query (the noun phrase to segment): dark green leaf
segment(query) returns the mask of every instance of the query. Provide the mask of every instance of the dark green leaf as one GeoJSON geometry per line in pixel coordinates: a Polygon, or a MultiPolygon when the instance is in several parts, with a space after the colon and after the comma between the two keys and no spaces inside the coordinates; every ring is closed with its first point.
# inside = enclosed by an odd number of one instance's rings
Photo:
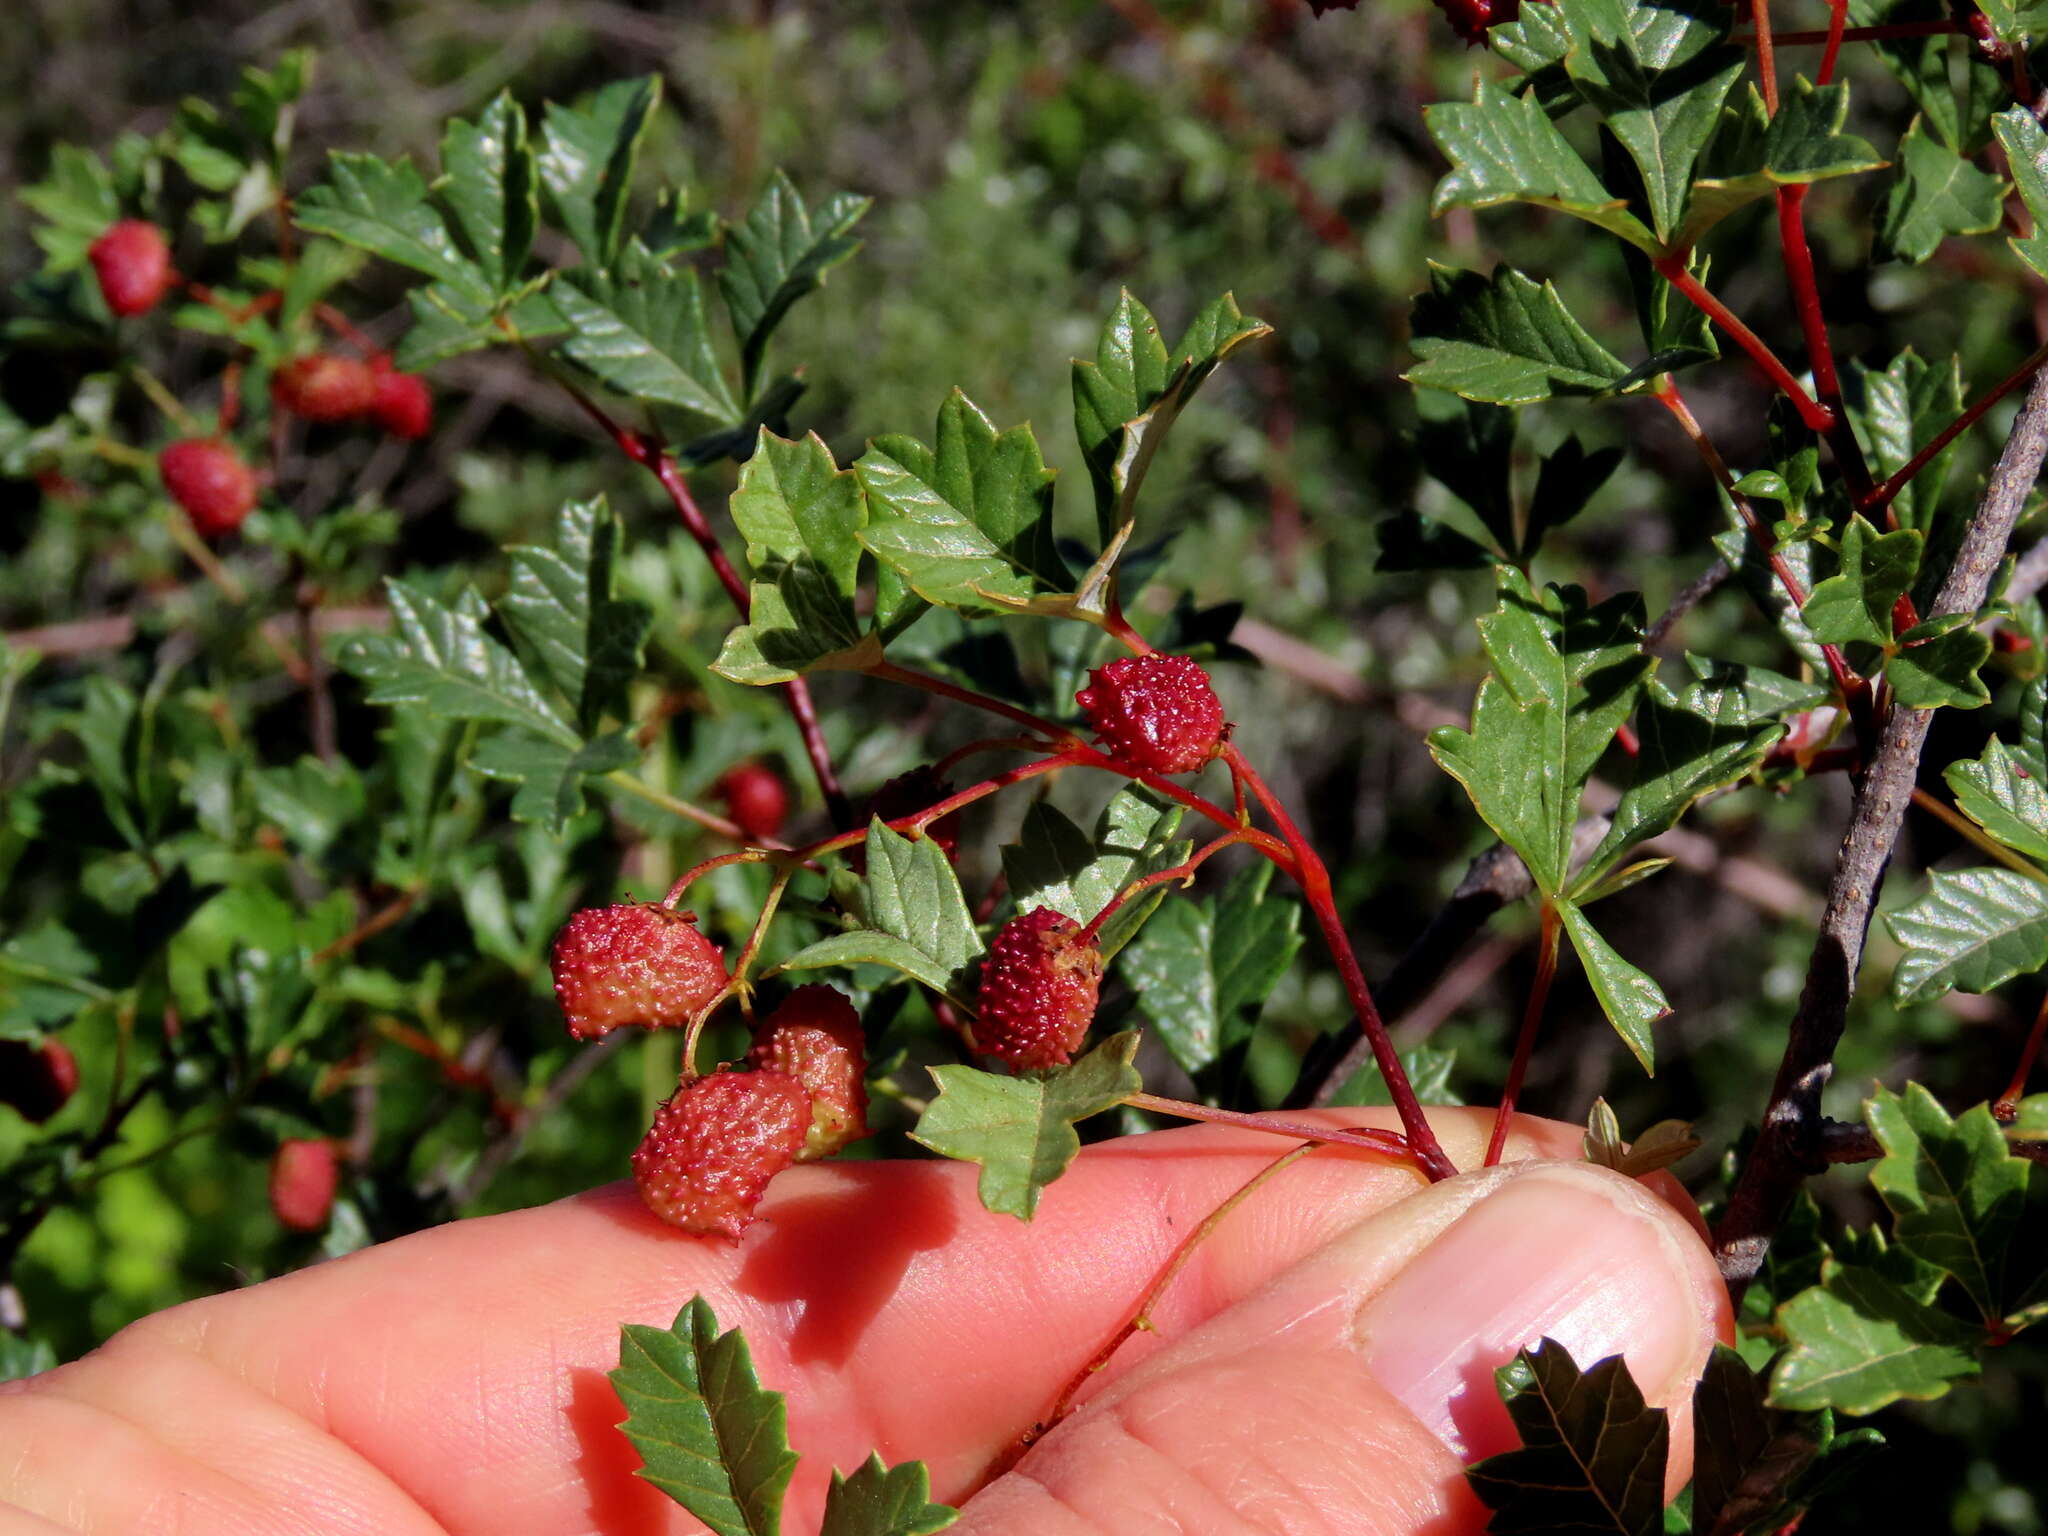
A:
{"type": "Polygon", "coordinates": [[[640,759],[640,750],[628,732],[610,732],[575,747],[517,729],[498,732],[485,739],[472,754],[471,765],[485,776],[519,784],[509,812],[515,821],[538,823],[558,836],[583,808],[585,780],[629,767],[640,759]]]}
{"type": "Polygon", "coordinates": [[[1647,1074],[1654,1074],[1653,1024],[1672,1013],[1671,1007],[1655,980],[1620,956],[1576,905],[1561,904],[1558,910],[1566,933],[1586,970],[1588,981],[1607,1018],[1647,1074]]]}
{"type": "Polygon", "coordinates": [[[345,760],[328,763],[308,755],[287,766],[259,767],[248,774],[248,786],[257,815],[276,826],[295,849],[311,860],[321,860],[347,828],[365,812],[367,800],[360,773],[345,760]]]}
{"type": "Polygon", "coordinates": [[[1930,874],[1930,891],[1917,901],[1886,916],[1887,927],[1905,952],[1894,975],[1893,992],[1901,1002],[1938,997],[1952,988],[1984,993],[2019,975],[2048,965],[2048,885],[2003,868],[1981,868],[1930,874]]]}
{"type": "Polygon", "coordinates": [[[1745,709],[1752,718],[1765,719],[1806,711],[1829,702],[1833,692],[1821,683],[1803,680],[1757,666],[1711,658],[1688,652],[1684,659],[1695,677],[1712,690],[1732,689],[1741,695],[1745,709]]]}
{"type": "Polygon", "coordinates": [[[661,76],[653,76],[614,82],[595,92],[581,110],[550,102],[547,108],[537,159],[538,171],[552,217],[560,223],[590,264],[608,268],[619,256],[623,234],[623,219],[638,153],[661,97],[661,76]]]}
{"type": "Polygon", "coordinates": [[[1577,516],[1612,475],[1623,459],[1621,449],[1609,448],[1588,452],[1572,435],[1543,460],[1529,503],[1519,554],[1524,565],[1536,555],[1546,534],[1577,516]]]}
{"type": "Polygon", "coordinates": [[[1065,1171],[1081,1147],[1073,1123],[1110,1109],[1143,1087],[1132,1063],[1139,1035],[1128,1031],[1104,1041],[1070,1066],[1017,1077],[998,1075],[959,1065],[930,1068],[940,1092],[918,1122],[912,1138],[940,1155],[982,1165],[978,1187],[982,1204],[990,1211],[1030,1220],[1043,1189],[1065,1171]]]}
{"type": "Polygon", "coordinates": [[[1555,209],[1587,220],[1654,254],[1659,242],[1621,200],[1612,196],[1552,122],[1538,99],[1516,97],[1498,84],[1481,81],[1471,103],[1443,103],[1426,108],[1424,114],[1431,135],[1454,168],[1439,183],[1431,200],[1434,215],[1459,206],[1486,207],[1509,202],[1525,202],[1555,209]]]}
{"type": "Polygon", "coordinates": [[[819,1536],[929,1536],[950,1526],[959,1518],[955,1509],[929,1501],[929,1477],[924,1464],[915,1461],[886,1468],[877,1454],[873,1455],[849,1477],[834,1470],[827,1497],[819,1536]]]}
{"type": "Polygon", "coordinates": [[[963,995],[968,967],[983,951],[952,864],[934,840],[924,837],[913,840],[872,819],[866,840],[865,914],[868,930],[839,934],[817,941],[780,964],[776,970],[805,969],[864,962],[889,965],[956,997],[963,995]]]}
{"type": "Polygon", "coordinates": [[[300,227],[366,250],[435,279],[473,306],[487,309],[497,295],[492,278],[459,250],[439,211],[430,203],[426,184],[409,160],[388,162],[368,154],[336,152],[330,156],[327,181],[304,191],[295,203],[294,216],[300,227]]]}
{"type": "MultiPolygon", "coordinates": [[[[1904,468],[1922,445],[1961,414],[1965,401],[1959,360],[1953,355],[1940,364],[1927,361],[1908,348],[1882,372],[1851,363],[1851,413],[1870,453],[1873,472],[1882,480],[1904,468]]],[[[1905,527],[1927,529],[1932,525],[1954,454],[1953,445],[1931,459],[1899,493],[1892,505],[1905,527]]]]}
{"type": "Polygon", "coordinates": [[[1572,317],[1550,283],[1540,284],[1503,265],[1489,278],[1431,263],[1431,291],[1416,297],[1411,320],[1411,343],[1421,362],[1404,375],[1414,385],[1447,390],[1467,399],[1505,405],[1529,404],[1560,394],[1601,393],[1615,388],[1630,371],[1572,317]]]}
{"type": "Polygon", "coordinates": [[[0,1330],[0,1383],[22,1379],[55,1368],[59,1362],[55,1350],[46,1340],[27,1338],[8,1330],[0,1330]]]}
{"type": "Polygon", "coordinates": [[[675,272],[649,271],[636,283],[579,270],[565,276],[551,288],[552,299],[571,329],[561,349],[609,387],[635,399],[677,406],[726,422],[738,418],[741,409],[733,399],[711,343],[700,284],[693,269],[675,272]]]}
{"type": "Polygon", "coordinates": [[[1506,557],[1518,547],[1516,511],[1512,480],[1516,412],[1503,406],[1464,399],[1453,416],[1424,416],[1416,430],[1416,450],[1425,470],[1469,506],[1493,539],[1496,553],[1506,557]]]}
{"type": "Polygon", "coordinates": [[[872,199],[837,193],[811,210],[785,175],[778,169],[744,219],[728,228],[725,245],[727,261],[718,278],[742,351],[744,374],[749,392],[770,335],[795,301],[822,285],[828,271],[858,251],[860,242],[848,233],[870,207],[872,199]]]}
{"type": "Polygon", "coordinates": [[[1860,514],[1852,519],[1841,535],[1839,572],[1812,589],[1801,615],[1814,638],[1828,644],[1866,644],[1888,649],[1893,641],[1893,610],[1899,598],[1910,589],[1919,567],[1925,536],[1910,527],[1881,535],[1860,514]]]}
{"type": "Polygon", "coordinates": [[[1768,112],[1754,85],[1738,105],[1723,109],[1720,128],[1701,164],[1674,246],[1689,250],[1720,220],[1752,200],[1772,195],[1779,186],[1803,185],[1880,168],[1885,162],[1867,142],[1842,132],[1849,106],[1847,83],[1816,86],[1801,75],[1785,95],[1775,116],[1768,112]]]}
{"type": "Polygon", "coordinates": [[[1991,24],[1993,34],[2003,41],[2023,44],[2044,30],[2048,30],[2048,4],[2041,0],[1985,0],[1980,9],[1991,24]]]}
{"type": "Polygon", "coordinates": [[[1946,237],[1982,234],[1995,228],[2001,216],[2004,188],[1999,179],[1983,171],[1944,142],[1926,134],[1922,119],[1915,117],[1900,145],[1895,182],[1884,206],[1878,238],[1881,253],[1913,263],[1926,262],[1946,237]]]}
{"type": "Polygon", "coordinates": [[[1781,1307],[1777,1318],[1789,1344],[1773,1373],[1771,1400],[1777,1406],[1794,1409],[1835,1408],[1849,1413],[1866,1414],[1902,1398],[1926,1400],[1943,1395],[1955,1381],[1975,1376],[1980,1369],[1972,1349],[1977,1333],[1869,1267],[1843,1263],[1821,1285],[1805,1291],[1781,1307]]]}
{"type": "Polygon", "coordinates": [[[1884,674],[1900,706],[1917,709],[1954,708],[1973,709],[1990,703],[1990,692],[1978,673],[1991,655],[1991,639],[1975,628],[1975,615],[1959,614],[1921,624],[1901,635],[1899,648],[1885,660],[1884,674]]]}
{"type": "MultiPolygon", "coordinates": [[[[1085,926],[1128,883],[1177,864],[1185,858],[1189,845],[1173,841],[1183,815],[1181,810],[1139,787],[1121,789],[1100,814],[1091,837],[1048,803],[1040,802],[1028,810],[1016,843],[1003,847],[1003,865],[1010,891],[1020,913],[1045,906],[1085,926]]],[[[1168,893],[1158,886],[1114,913],[1096,937],[1105,960],[1113,958],[1134,936],[1168,893]]]]}
{"type": "Polygon", "coordinates": [[[1952,762],[1944,773],[1960,809],[2000,842],[2038,859],[2048,860],[2048,787],[2026,769],[2013,751],[1994,738],[1978,760],[1952,762]]]}
{"type": "Polygon", "coordinates": [[[2015,252],[2037,274],[2048,278],[2048,135],[2027,107],[2015,106],[1993,117],[1993,129],[2007,156],[2008,169],[2032,220],[2034,233],[2024,238],[2015,237],[2009,242],[2015,252]]]}
{"type": "Polygon", "coordinates": [[[1664,1473],[1670,1432],[1664,1411],[1647,1407],[1621,1356],[1608,1357],[1581,1373],[1564,1347],[1546,1338],[1533,1350],[1523,1349],[1496,1377],[1522,1442],[1521,1448],[1485,1459],[1467,1470],[1468,1481],[1479,1498],[1496,1512],[1487,1530],[1507,1536],[1559,1532],[1611,1532],[1621,1536],[1647,1536],[1661,1529],[1664,1473]]]}
{"type": "Polygon", "coordinates": [[[1045,467],[1030,427],[1021,425],[998,434],[989,418],[956,389],[939,411],[935,451],[904,435],[877,437],[854,467],[868,498],[869,520],[860,541],[927,602],[976,610],[995,606],[993,599],[1027,600],[1039,592],[1063,592],[1071,582],[1052,541],[1053,471],[1045,467]]]}
{"type": "Polygon", "coordinates": [[[121,200],[112,175],[100,156],[75,145],[59,143],[52,148],[49,171],[42,181],[20,188],[18,199],[44,220],[33,228],[34,239],[49,257],[52,271],[66,271],[84,264],[89,246],[121,215],[121,200]]]}
{"type": "Polygon", "coordinates": [[[554,549],[515,545],[508,551],[512,576],[499,610],[509,629],[573,706],[582,730],[589,732],[604,715],[625,716],[627,686],[640,674],[642,649],[653,618],[646,605],[614,596],[614,570],[622,537],[619,521],[602,499],[565,503],[556,521],[554,549]]]}
{"type": "Polygon", "coordinates": [[[622,1331],[620,1365],[609,1377],[628,1415],[621,1428],[644,1462],[637,1474],[663,1491],[720,1536],[779,1536],[784,1496],[798,1457],[789,1449],[783,1396],[761,1389],[746,1342],[737,1329],[720,1334],[716,1318],[702,1297],[694,1297],[667,1330],[629,1323],[622,1331]]]}
{"type": "Polygon", "coordinates": [[[496,294],[507,295],[519,285],[538,221],[536,174],[523,111],[508,92],[502,92],[473,122],[450,120],[444,132],[441,149],[443,176],[437,189],[470,256],[496,294]]]}
{"type": "MultiPolygon", "coordinates": [[[[1464,1101],[1451,1090],[1450,1077],[1458,1059],[1455,1050],[1425,1045],[1397,1053],[1417,1099],[1425,1105],[1458,1105],[1464,1101]]],[[[1328,1106],[1392,1105],[1392,1095],[1375,1061],[1368,1061],[1325,1101],[1328,1106]]]]}

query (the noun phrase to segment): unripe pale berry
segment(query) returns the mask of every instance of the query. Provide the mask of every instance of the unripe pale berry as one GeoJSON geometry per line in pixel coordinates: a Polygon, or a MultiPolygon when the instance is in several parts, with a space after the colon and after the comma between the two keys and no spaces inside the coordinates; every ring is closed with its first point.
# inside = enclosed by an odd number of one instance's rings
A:
{"type": "Polygon", "coordinates": [[[316,352],[291,359],[279,367],[271,382],[272,397],[278,406],[309,421],[327,423],[342,421],[369,414],[377,402],[379,383],[377,372],[367,363],[336,354],[316,352]]]}
{"type": "Polygon", "coordinates": [[[750,843],[766,843],[779,838],[790,808],[790,792],[780,775],[765,765],[755,762],[743,762],[728,770],[717,782],[716,789],[723,801],[729,816],[750,843]]]}
{"type": "Polygon", "coordinates": [[[269,1199],[274,1214],[282,1225],[297,1232],[319,1232],[327,1226],[338,1182],[338,1165],[335,1145],[329,1140],[292,1139],[282,1142],[274,1156],[269,1177],[269,1199]]]}
{"type": "Polygon", "coordinates": [[[217,438],[178,440],[158,453],[158,470],[168,495],[186,512],[198,532],[207,537],[221,536],[238,528],[257,500],[257,477],[231,445],[217,438]]]}
{"type": "Polygon", "coordinates": [[[1065,1064],[1082,1045],[1096,1011],[1104,963],[1098,946],[1082,939],[1079,925],[1052,909],[1038,908],[1008,921],[991,942],[980,985],[977,1022],[973,1030],[976,1048],[1022,1069],[1041,1068],[1065,1064]]]}
{"type": "Polygon", "coordinates": [[[1103,749],[1115,758],[1158,773],[1173,774],[1200,769],[1219,752],[1226,725],[1223,710],[1204,669],[1189,657],[1154,654],[1117,659],[1091,672],[1089,684],[1075,696],[1103,749]]]}
{"type": "Polygon", "coordinates": [[[126,219],[114,223],[94,241],[87,251],[107,306],[116,316],[131,317],[147,313],[160,301],[172,281],[169,250],[162,232],[154,225],[144,220],[126,219]]]}
{"type": "Polygon", "coordinates": [[[682,1026],[725,987],[728,978],[720,950],[696,928],[696,916],[653,904],[625,904],[577,911],[555,937],[551,958],[554,987],[572,1036],[587,1041],[623,1025],[651,1028],[682,1026]]]}
{"type": "Polygon", "coordinates": [[[867,1106],[865,1041],[857,1011],[846,997],[830,985],[814,984],[798,988],[759,1024],[748,1058],[750,1065],[778,1070],[798,1079],[813,1100],[812,1120],[799,1161],[828,1157],[867,1134],[865,1111],[867,1106]]]}
{"type": "Polygon", "coordinates": [[[746,1071],[723,1070],[684,1082],[661,1107],[632,1159],[635,1183],[647,1206],[664,1220],[688,1232],[738,1238],[749,1223],[772,1177],[795,1162],[813,1125],[812,1098],[794,1077],[770,1067],[746,1071]]]}
{"type": "Polygon", "coordinates": [[[432,399],[425,383],[418,375],[399,372],[385,368],[376,372],[372,414],[384,431],[394,437],[411,440],[423,437],[432,425],[432,399]]]}

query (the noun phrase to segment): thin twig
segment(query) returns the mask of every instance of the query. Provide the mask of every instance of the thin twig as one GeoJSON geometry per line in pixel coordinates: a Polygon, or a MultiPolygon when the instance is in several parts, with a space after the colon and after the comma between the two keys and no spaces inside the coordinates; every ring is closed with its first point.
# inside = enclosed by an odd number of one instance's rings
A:
{"type": "MultiPolygon", "coordinates": [[[[1886,720],[1861,778],[1802,992],[1758,1139],[1740,1173],[1714,1237],[1721,1273],[1738,1294],[1759,1271],[1774,1233],[1806,1177],[1828,1167],[1819,1099],[1833,1071],[1833,1054],[1842,1034],[1875,901],[1909,803],[1933,712],[1899,707],[1886,720]]],[[[1935,618],[1974,612],[1982,605],[2015,524],[2048,454],[2048,374],[2036,378],[1929,615],[1935,618]]]]}
{"type": "Polygon", "coordinates": [[[1663,614],[1645,631],[1642,644],[1645,650],[1654,650],[1660,646],[1678,622],[1695,607],[1720,588],[1732,576],[1732,569],[1725,560],[1717,559],[1675,596],[1663,614]]]}

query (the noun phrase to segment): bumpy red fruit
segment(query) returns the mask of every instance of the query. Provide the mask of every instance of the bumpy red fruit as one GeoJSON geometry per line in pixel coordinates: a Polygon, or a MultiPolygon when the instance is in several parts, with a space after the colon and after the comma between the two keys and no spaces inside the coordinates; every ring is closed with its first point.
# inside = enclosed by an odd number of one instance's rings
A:
{"type": "Polygon", "coordinates": [[[313,1232],[327,1227],[338,1180],[336,1149],[331,1141],[295,1139],[283,1141],[274,1157],[269,1176],[269,1199],[274,1214],[282,1225],[294,1231],[313,1232]]]}
{"type": "Polygon", "coordinates": [[[778,1070],[797,1079],[812,1098],[812,1121],[797,1160],[806,1161],[831,1155],[867,1135],[864,1037],[856,1010],[844,995],[828,985],[816,984],[800,987],[759,1024],[748,1058],[750,1065],[778,1070]]]}
{"type": "Polygon", "coordinates": [[[411,440],[423,437],[432,425],[432,400],[424,381],[417,375],[387,369],[376,371],[372,415],[385,432],[394,437],[411,440]]]}
{"type": "Polygon", "coordinates": [[[790,793],[782,778],[771,769],[760,763],[744,762],[727,771],[718,781],[716,787],[730,818],[751,843],[764,843],[778,839],[790,809],[790,793]]]}
{"type": "Polygon", "coordinates": [[[1020,1068],[1042,1068],[1068,1063],[1084,1041],[1096,1009],[1104,965],[1098,946],[1081,938],[1078,924],[1048,908],[1037,908],[1009,921],[993,939],[983,971],[974,1036],[977,1048],[1020,1068]]]}
{"type": "Polygon", "coordinates": [[[1162,774],[1188,772],[1204,766],[1219,750],[1225,726],[1224,712],[1204,669],[1190,658],[1165,654],[1120,658],[1092,671],[1088,686],[1075,695],[1104,750],[1119,759],[1162,774]]]}
{"type": "Polygon", "coordinates": [[[273,399],[280,407],[313,422],[338,422],[370,414],[378,400],[379,376],[368,363],[335,354],[318,352],[291,359],[276,370],[271,387],[273,399]]]}
{"type": "Polygon", "coordinates": [[[213,538],[237,529],[257,501],[257,477],[232,446],[218,439],[184,439],[168,445],[158,456],[158,469],[168,495],[185,511],[200,534],[213,538]]]}
{"type": "Polygon", "coordinates": [[[80,1077],[75,1057],[62,1042],[52,1039],[35,1046],[23,1041],[0,1041],[0,1105],[9,1106],[30,1122],[40,1124],[52,1118],[73,1097],[80,1077]]]}
{"type": "Polygon", "coordinates": [[[167,291],[172,277],[169,252],[164,236],[152,223],[133,219],[117,221],[98,237],[87,251],[108,308],[117,316],[130,317],[151,311],[167,291]]]}
{"type": "Polygon", "coordinates": [[[728,978],[720,950],[697,929],[695,916],[652,904],[627,904],[577,911],[557,934],[550,957],[555,991],[573,1037],[593,1040],[622,1025],[654,1028],[682,1026],[725,987],[728,978]]]}
{"type": "Polygon", "coordinates": [[[686,1082],[660,1108],[632,1160],[636,1184],[647,1206],[664,1220],[686,1231],[738,1239],[749,1222],[772,1177],[797,1160],[813,1122],[811,1097],[797,1079],[772,1067],[746,1071],[724,1070],[686,1082]]]}

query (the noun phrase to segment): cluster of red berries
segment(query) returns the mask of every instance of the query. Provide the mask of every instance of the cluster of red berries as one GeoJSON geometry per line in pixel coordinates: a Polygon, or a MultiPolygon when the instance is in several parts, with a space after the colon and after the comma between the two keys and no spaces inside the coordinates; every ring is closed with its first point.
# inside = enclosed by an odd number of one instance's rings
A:
{"type": "MultiPolygon", "coordinates": [[[[859,1016],[844,996],[826,985],[800,987],[758,1025],[745,1064],[685,1078],[660,1110],[632,1160],[636,1184],[651,1210],[685,1231],[739,1238],[774,1175],[793,1163],[826,1157],[866,1135],[866,1059],[859,1016]]],[[[625,1024],[645,1028],[682,1027],[721,995],[729,979],[720,950],[697,929],[694,916],[649,903],[580,910],[555,939],[551,959],[556,993],[574,1037],[591,1040],[625,1024]]]]}
{"type": "Polygon", "coordinates": [[[368,361],[320,350],[286,361],[274,374],[271,386],[272,399],[279,408],[316,424],[372,419],[389,435],[409,441],[423,436],[431,426],[432,403],[422,378],[395,370],[388,357],[380,353],[368,361]]]}

